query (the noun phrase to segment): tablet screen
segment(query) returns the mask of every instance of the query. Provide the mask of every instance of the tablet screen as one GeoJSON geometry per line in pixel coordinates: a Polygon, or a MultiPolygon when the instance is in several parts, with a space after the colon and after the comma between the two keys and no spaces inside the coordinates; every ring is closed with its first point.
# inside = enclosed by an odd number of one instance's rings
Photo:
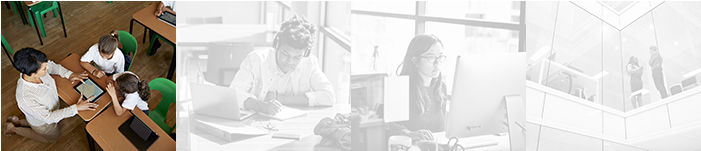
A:
{"type": "Polygon", "coordinates": [[[81,92],[83,95],[83,99],[86,99],[95,96],[95,97],[90,100],[87,100],[92,103],[93,103],[101,97],[105,92],[105,90],[95,83],[96,82],[89,77],[87,78],[89,79],[85,79],[84,82],[77,85],[73,88],[80,94],[81,92]]]}
{"type": "Polygon", "coordinates": [[[176,15],[166,11],[164,11],[163,14],[158,17],[161,20],[174,26],[176,25],[176,15]]]}
{"type": "Polygon", "coordinates": [[[145,141],[146,141],[151,134],[154,133],[146,124],[141,121],[139,117],[133,116],[135,117],[130,126],[134,132],[138,135],[145,141]]]}

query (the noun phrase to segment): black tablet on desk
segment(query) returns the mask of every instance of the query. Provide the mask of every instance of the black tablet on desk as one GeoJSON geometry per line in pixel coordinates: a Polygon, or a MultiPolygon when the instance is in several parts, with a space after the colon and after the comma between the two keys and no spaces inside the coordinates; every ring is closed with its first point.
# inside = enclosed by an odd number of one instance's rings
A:
{"type": "Polygon", "coordinates": [[[176,26],[176,15],[167,11],[164,11],[162,15],[158,16],[158,19],[167,23],[173,26],[176,26]]]}
{"type": "Polygon", "coordinates": [[[88,78],[82,81],[85,81],[78,84],[79,85],[74,86],[74,90],[78,92],[80,94],[82,93],[83,100],[94,96],[96,96],[90,100],[87,100],[92,103],[93,103],[97,100],[103,95],[104,95],[106,91],[95,82],[92,78],[88,77],[88,78]]]}
{"type": "MultiPolygon", "coordinates": [[[[135,115],[126,121],[118,128],[121,133],[139,150],[143,151],[148,149],[159,137],[157,133],[156,133],[149,127],[139,118],[135,115]]],[[[150,118],[145,120],[151,120],[150,118]]]]}

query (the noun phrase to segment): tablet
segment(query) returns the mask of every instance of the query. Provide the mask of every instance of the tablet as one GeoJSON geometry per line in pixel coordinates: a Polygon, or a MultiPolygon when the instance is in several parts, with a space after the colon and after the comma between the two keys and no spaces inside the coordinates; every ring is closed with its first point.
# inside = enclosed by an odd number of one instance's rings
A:
{"type": "Polygon", "coordinates": [[[164,11],[162,15],[158,16],[158,19],[167,23],[173,26],[176,26],[176,15],[171,13],[167,11],[164,11]]]}
{"type": "Polygon", "coordinates": [[[85,79],[83,83],[79,83],[78,85],[74,86],[74,90],[78,92],[79,94],[83,93],[83,99],[86,99],[95,96],[95,97],[90,100],[87,100],[92,103],[93,103],[97,100],[103,95],[104,95],[106,91],[103,88],[96,84],[96,83],[92,78],[88,77],[89,78],[85,79]]]}
{"type": "MultiPolygon", "coordinates": [[[[150,147],[160,136],[144,123],[141,119],[134,115],[126,121],[120,125],[118,129],[123,135],[125,137],[134,145],[134,147],[141,151],[148,150],[150,147]]],[[[151,119],[146,119],[149,120],[151,119]]]]}

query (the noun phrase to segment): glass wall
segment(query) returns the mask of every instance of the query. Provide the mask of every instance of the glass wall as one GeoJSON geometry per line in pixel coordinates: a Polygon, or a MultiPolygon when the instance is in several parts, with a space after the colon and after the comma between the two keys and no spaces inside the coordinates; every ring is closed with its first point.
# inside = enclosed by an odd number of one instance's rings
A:
{"type": "Polygon", "coordinates": [[[696,42],[701,40],[701,13],[698,9],[701,2],[665,2],[638,17],[630,24],[617,28],[610,23],[592,14],[604,9],[584,9],[573,2],[530,2],[526,4],[528,12],[526,17],[527,33],[527,52],[529,59],[528,80],[576,97],[581,101],[588,101],[625,112],[684,92],[697,87],[694,80],[701,71],[701,43],[696,42]],[[660,50],[654,54],[651,49],[660,50]]]}

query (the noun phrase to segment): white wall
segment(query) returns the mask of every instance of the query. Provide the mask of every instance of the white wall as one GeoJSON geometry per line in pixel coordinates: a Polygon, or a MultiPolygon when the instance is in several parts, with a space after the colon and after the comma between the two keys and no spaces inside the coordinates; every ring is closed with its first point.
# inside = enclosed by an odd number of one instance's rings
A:
{"type": "Polygon", "coordinates": [[[261,6],[264,2],[252,1],[208,1],[204,2],[194,1],[178,1],[177,4],[178,16],[179,20],[183,20],[188,17],[212,17],[223,16],[223,24],[261,24],[260,20],[261,16],[261,6]]]}

